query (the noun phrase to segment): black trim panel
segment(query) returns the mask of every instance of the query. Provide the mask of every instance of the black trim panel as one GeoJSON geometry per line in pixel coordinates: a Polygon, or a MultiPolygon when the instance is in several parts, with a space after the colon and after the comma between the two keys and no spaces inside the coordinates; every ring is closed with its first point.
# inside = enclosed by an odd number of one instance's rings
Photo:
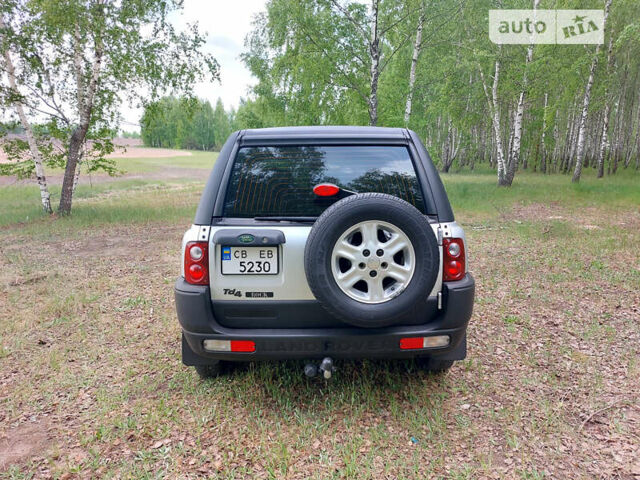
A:
{"type": "Polygon", "coordinates": [[[413,130],[408,130],[411,140],[421,159],[426,172],[430,190],[437,212],[438,217],[440,222],[451,222],[455,221],[453,212],[443,184],[440,176],[427,151],[417,134],[413,130]]]}
{"type": "MultiPolygon", "coordinates": [[[[227,300],[217,300],[212,302],[213,314],[216,320],[220,325],[230,328],[274,329],[285,328],[306,330],[312,328],[353,328],[353,326],[345,323],[329,314],[317,300],[287,301],[269,300],[265,301],[227,300]]],[[[418,325],[427,323],[437,315],[437,302],[435,298],[427,299],[425,304],[419,306],[398,324],[405,325],[418,325]]]]}
{"type": "Polygon", "coordinates": [[[193,224],[197,225],[210,225],[216,201],[220,188],[222,178],[230,157],[231,152],[234,148],[239,132],[234,132],[229,137],[222,148],[218,156],[202,193],[201,198],[195,216],[193,224]]]}
{"type": "Polygon", "coordinates": [[[460,345],[466,337],[466,328],[473,309],[475,281],[468,273],[462,281],[444,283],[443,292],[443,308],[436,317],[426,324],[397,326],[373,329],[350,327],[332,328],[231,328],[221,325],[214,316],[209,288],[187,284],[183,278],[178,279],[175,288],[175,297],[178,316],[188,346],[202,365],[216,359],[241,360],[308,358],[329,355],[338,358],[363,358],[367,357],[390,358],[404,358],[428,355],[447,355],[461,358],[441,357],[455,360],[464,358],[460,345]],[[205,352],[202,347],[203,339],[243,339],[256,341],[256,352],[248,354],[205,352]],[[437,335],[446,334],[451,336],[451,344],[447,347],[435,350],[418,350],[400,351],[397,343],[401,337],[437,335]]]}

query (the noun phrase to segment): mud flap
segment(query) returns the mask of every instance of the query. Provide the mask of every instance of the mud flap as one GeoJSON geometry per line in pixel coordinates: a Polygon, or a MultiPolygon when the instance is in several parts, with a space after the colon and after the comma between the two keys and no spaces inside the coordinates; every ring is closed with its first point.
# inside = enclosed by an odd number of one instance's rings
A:
{"type": "Polygon", "coordinates": [[[182,337],[182,363],[187,366],[208,365],[212,365],[218,362],[215,360],[200,356],[195,353],[188,344],[185,337],[183,332],[182,337]]]}
{"type": "Polygon", "coordinates": [[[462,360],[466,358],[467,348],[467,336],[465,331],[464,336],[457,346],[452,350],[444,354],[440,355],[432,355],[432,357],[441,360],[462,360]]]}

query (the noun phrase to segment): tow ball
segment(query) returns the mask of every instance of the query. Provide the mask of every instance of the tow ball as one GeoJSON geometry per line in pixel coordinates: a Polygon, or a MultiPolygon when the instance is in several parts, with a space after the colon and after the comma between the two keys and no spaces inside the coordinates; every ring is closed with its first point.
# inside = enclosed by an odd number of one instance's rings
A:
{"type": "Polygon", "coordinates": [[[336,370],[333,364],[333,359],[329,357],[325,357],[318,365],[312,363],[306,364],[304,368],[304,372],[307,377],[314,377],[320,374],[326,379],[330,379],[333,373],[336,370]]]}

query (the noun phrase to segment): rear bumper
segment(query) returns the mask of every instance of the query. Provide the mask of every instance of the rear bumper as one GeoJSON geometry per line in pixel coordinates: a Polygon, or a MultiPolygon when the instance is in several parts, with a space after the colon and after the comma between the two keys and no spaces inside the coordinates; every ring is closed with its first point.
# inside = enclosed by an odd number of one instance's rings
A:
{"type": "Polygon", "coordinates": [[[475,282],[470,273],[462,280],[443,284],[442,308],[434,319],[424,325],[400,326],[372,329],[353,328],[243,329],[225,327],[216,322],[212,308],[209,287],[196,286],[186,283],[182,277],[178,279],[175,286],[175,299],[178,318],[183,330],[182,354],[185,365],[202,365],[214,360],[226,360],[243,361],[296,358],[318,358],[329,356],[336,358],[408,358],[422,356],[436,356],[444,360],[460,360],[466,357],[466,330],[473,308],[475,282]],[[202,342],[207,339],[232,340],[250,340],[255,342],[256,351],[251,353],[209,352],[204,350],[202,342]],[[449,335],[451,340],[447,347],[411,350],[399,350],[400,338],[449,335]]]}

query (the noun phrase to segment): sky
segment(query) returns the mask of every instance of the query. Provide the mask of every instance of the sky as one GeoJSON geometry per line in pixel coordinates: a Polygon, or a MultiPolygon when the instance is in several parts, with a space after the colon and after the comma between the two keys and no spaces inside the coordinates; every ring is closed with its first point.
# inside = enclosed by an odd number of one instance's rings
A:
{"type": "MultiPolygon", "coordinates": [[[[264,11],[266,0],[184,0],[184,9],[173,16],[172,22],[178,29],[189,23],[198,22],[201,31],[209,34],[205,50],[216,58],[220,65],[220,82],[197,84],[195,91],[196,96],[209,100],[213,105],[220,96],[226,108],[237,107],[241,97],[247,97],[248,90],[255,80],[239,58],[244,48],[244,37],[250,32],[252,19],[255,14],[264,11]]],[[[125,105],[122,109],[122,129],[128,131],[139,131],[138,124],[142,111],[125,105]]]]}

